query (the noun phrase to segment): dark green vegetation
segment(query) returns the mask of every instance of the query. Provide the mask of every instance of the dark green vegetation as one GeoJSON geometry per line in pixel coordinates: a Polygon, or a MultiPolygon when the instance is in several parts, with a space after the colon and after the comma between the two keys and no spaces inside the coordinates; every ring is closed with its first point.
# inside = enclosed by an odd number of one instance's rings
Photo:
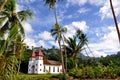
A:
{"type": "Polygon", "coordinates": [[[95,78],[99,78],[110,79],[114,79],[118,77],[120,77],[120,53],[118,53],[115,55],[108,56],[103,58],[104,57],[98,58],[96,58],[92,59],[92,58],[85,60],[81,60],[80,58],[79,62],[80,60],[79,64],[79,68],[80,69],[76,70],[74,68],[70,70],[68,71],[70,72],[68,72],[70,76],[72,76],[76,78],[93,78],[91,79],[95,78]]]}

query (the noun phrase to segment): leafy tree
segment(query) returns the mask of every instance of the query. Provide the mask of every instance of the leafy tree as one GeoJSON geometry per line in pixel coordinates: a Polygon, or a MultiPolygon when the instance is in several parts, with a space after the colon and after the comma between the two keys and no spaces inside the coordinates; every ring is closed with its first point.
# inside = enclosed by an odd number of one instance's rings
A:
{"type": "Polygon", "coordinates": [[[77,30],[76,34],[77,32],[76,36],[71,37],[73,38],[70,37],[66,40],[66,44],[68,45],[65,45],[67,54],[68,57],[72,57],[74,60],[76,67],[77,70],[77,64],[78,60],[76,58],[79,53],[83,50],[83,48],[87,41],[86,35],[80,30],[77,30]]]}

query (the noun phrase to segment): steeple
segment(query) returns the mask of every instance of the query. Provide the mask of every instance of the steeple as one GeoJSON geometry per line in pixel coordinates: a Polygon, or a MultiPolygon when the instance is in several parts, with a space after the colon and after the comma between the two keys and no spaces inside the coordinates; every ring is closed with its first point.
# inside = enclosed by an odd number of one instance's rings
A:
{"type": "Polygon", "coordinates": [[[40,56],[43,57],[43,54],[41,50],[40,51],[39,49],[36,55],[36,56],[40,56]]]}
{"type": "Polygon", "coordinates": [[[36,60],[43,60],[43,54],[41,50],[38,50],[38,52],[36,52],[36,60]]]}
{"type": "Polygon", "coordinates": [[[32,51],[30,55],[30,60],[34,60],[36,56],[36,54],[35,54],[33,46],[32,47],[32,51]]]}

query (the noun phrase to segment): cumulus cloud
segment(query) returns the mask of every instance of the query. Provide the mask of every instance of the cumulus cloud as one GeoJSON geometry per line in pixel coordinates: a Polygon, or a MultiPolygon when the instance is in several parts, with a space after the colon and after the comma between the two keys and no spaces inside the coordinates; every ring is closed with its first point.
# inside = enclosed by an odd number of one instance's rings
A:
{"type": "Polygon", "coordinates": [[[51,35],[51,33],[47,31],[45,31],[40,33],[39,32],[38,37],[44,40],[52,40],[53,38],[51,35]]]}
{"type": "MultiPolygon", "coordinates": [[[[100,15],[102,19],[107,18],[112,18],[113,17],[111,9],[109,0],[107,0],[100,9],[99,12],[100,15]]],[[[120,0],[112,0],[113,5],[116,16],[118,16],[120,13],[120,9],[119,4],[120,0]]]]}
{"type": "MultiPolygon", "coordinates": [[[[75,0],[68,0],[68,4],[66,5],[77,5],[82,6],[86,4],[87,3],[94,6],[100,7],[99,12],[98,12],[101,18],[101,19],[108,18],[112,18],[113,17],[112,14],[110,5],[110,1],[108,0],[79,0],[73,1],[75,0]]],[[[120,0],[112,0],[113,5],[116,16],[118,16],[120,13],[120,9],[119,4],[120,0]]],[[[86,10],[83,9],[79,10],[80,13],[85,12],[85,11],[86,10]]]]}
{"type": "Polygon", "coordinates": [[[44,48],[48,47],[44,40],[39,40],[38,45],[41,46],[46,47],[44,48]]]}
{"type": "Polygon", "coordinates": [[[63,26],[67,28],[67,33],[64,35],[68,38],[69,37],[73,37],[71,36],[75,35],[77,29],[79,29],[83,31],[84,32],[86,32],[88,30],[89,26],[88,27],[85,21],[75,21],[77,22],[72,22],[71,24],[63,26]]]}
{"type": "Polygon", "coordinates": [[[37,45],[34,39],[30,38],[25,38],[24,42],[28,45],[27,46],[31,47],[34,46],[36,47],[37,45]]]}
{"type": "Polygon", "coordinates": [[[99,36],[100,40],[99,42],[90,43],[89,46],[93,52],[96,51],[98,51],[94,54],[96,55],[96,53],[100,51],[102,55],[103,53],[108,54],[112,52],[113,53],[117,53],[118,50],[119,52],[120,45],[119,47],[119,42],[117,34],[115,27],[116,26],[109,26],[107,28],[107,26],[103,28],[108,29],[103,32],[102,29],[99,28],[99,32],[96,34],[100,34],[104,36],[99,36]]]}
{"type": "Polygon", "coordinates": [[[26,22],[22,23],[23,26],[26,34],[30,33],[34,31],[31,25],[32,24],[27,23],[29,22],[26,22]]]}

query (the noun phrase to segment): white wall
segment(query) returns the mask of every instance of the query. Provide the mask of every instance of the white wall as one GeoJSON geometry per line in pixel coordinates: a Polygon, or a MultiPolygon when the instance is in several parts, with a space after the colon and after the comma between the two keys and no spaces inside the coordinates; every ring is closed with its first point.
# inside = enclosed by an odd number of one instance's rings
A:
{"type": "Polygon", "coordinates": [[[32,67],[33,66],[35,61],[29,61],[28,68],[28,74],[31,74],[35,72],[33,70],[32,67]]]}
{"type": "Polygon", "coordinates": [[[57,74],[62,73],[61,70],[62,70],[62,66],[60,65],[61,66],[51,65],[44,65],[45,67],[45,72],[43,73],[47,74],[45,73],[57,74]],[[53,73],[53,68],[55,68],[55,71],[53,73]],[[50,66],[50,70],[49,72],[49,68],[50,66]],[[58,73],[58,69],[59,67],[59,71],[58,73]]]}
{"type": "Polygon", "coordinates": [[[36,60],[35,63],[35,73],[38,74],[43,74],[43,60],[36,60]]]}
{"type": "Polygon", "coordinates": [[[28,70],[28,74],[45,74],[49,73],[54,74],[59,74],[63,72],[61,72],[62,68],[62,65],[48,65],[43,65],[43,60],[36,60],[32,61],[33,60],[29,61],[28,70]],[[54,70],[56,71],[53,71],[53,69],[54,67],[55,69],[54,70]],[[44,66],[45,66],[45,72],[44,70],[44,66]],[[34,69],[32,68],[34,65],[34,69]],[[50,66],[50,70],[49,72],[49,68],[50,66]],[[59,71],[58,73],[58,69],[59,67],[59,71]]]}

